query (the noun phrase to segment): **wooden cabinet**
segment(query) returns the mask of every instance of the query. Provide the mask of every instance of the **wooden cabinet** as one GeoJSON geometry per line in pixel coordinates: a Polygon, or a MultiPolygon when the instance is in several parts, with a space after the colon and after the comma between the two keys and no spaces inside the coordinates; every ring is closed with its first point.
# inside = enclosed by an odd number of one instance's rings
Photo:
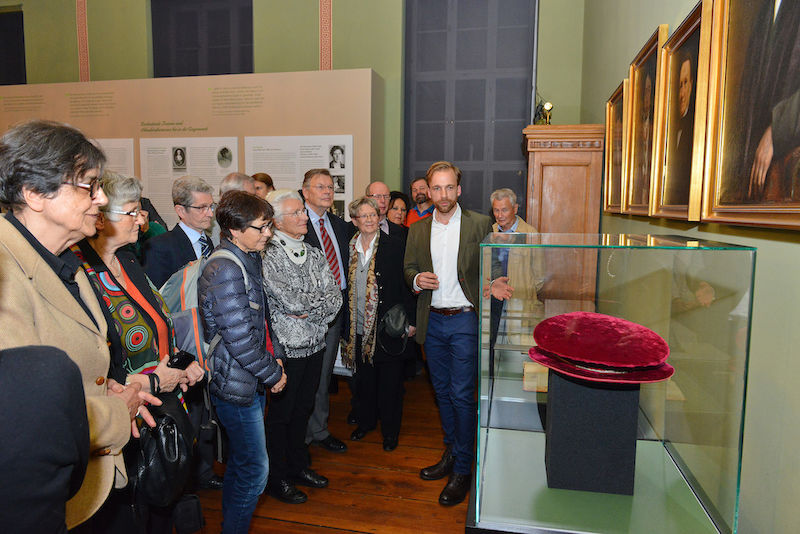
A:
{"type": "MultiPolygon", "coordinates": [[[[524,129],[527,140],[528,167],[527,192],[527,221],[542,233],[567,233],[598,234],[601,203],[602,165],[604,138],[604,126],[600,124],[580,125],[533,125],[524,129]]],[[[549,316],[572,310],[594,311],[594,306],[597,257],[596,249],[555,249],[548,249],[545,258],[547,270],[551,275],[540,292],[545,302],[545,314],[549,316]]]]}
{"type": "Polygon", "coordinates": [[[527,193],[527,221],[543,233],[598,233],[601,201],[602,167],[604,128],[603,124],[583,124],[579,125],[531,125],[524,129],[527,141],[528,166],[527,193]]]}

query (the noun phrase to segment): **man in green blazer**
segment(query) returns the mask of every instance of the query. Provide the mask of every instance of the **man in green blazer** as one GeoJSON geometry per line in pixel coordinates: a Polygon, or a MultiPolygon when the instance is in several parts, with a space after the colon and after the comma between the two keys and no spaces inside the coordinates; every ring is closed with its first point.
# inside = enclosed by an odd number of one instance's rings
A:
{"type": "Polygon", "coordinates": [[[406,282],[417,294],[417,342],[424,343],[430,374],[438,403],[446,448],[439,462],[421,470],[420,477],[426,480],[435,480],[451,475],[439,498],[440,504],[448,506],[462,503],[470,487],[477,408],[474,396],[477,373],[478,343],[478,300],[480,296],[479,244],[491,230],[491,220],[486,216],[459,207],[461,172],[453,163],[441,161],[431,165],[426,174],[430,197],[435,207],[433,215],[414,224],[409,229],[404,265],[406,282]]]}

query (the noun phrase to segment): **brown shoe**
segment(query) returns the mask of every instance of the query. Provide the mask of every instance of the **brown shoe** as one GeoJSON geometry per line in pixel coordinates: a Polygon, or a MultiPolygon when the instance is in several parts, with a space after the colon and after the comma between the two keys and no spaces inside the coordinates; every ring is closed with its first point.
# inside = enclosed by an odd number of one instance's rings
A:
{"type": "Polygon", "coordinates": [[[439,462],[433,465],[421,469],[420,476],[423,480],[439,480],[449,475],[452,471],[455,459],[454,455],[452,453],[452,446],[448,444],[445,449],[439,462]]]}
{"type": "Polygon", "coordinates": [[[471,475],[465,474],[452,473],[446,485],[439,496],[439,503],[444,506],[452,506],[461,503],[465,498],[471,486],[471,475]]]}

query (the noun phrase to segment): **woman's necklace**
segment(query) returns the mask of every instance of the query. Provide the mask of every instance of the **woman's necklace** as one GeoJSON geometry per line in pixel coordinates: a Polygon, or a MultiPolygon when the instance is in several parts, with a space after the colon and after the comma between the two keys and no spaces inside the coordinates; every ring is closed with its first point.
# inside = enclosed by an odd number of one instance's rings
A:
{"type": "Polygon", "coordinates": [[[122,269],[120,264],[115,255],[111,258],[113,258],[110,265],[107,266],[112,275],[119,281],[122,277],[122,269]]]}
{"type": "Polygon", "coordinates": [[[303,242],[301,248],[299,252],[294,249],[290,248],[290,247],[284,239],[280,239],[279,241],[282,246],[297,258],[303,257],[306,252],[305,244],[303,242]]]}

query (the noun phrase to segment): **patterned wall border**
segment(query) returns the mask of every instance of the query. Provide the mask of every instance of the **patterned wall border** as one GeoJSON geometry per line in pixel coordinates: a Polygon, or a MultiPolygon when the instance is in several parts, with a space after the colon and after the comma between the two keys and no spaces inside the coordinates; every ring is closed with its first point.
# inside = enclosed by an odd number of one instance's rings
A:
{"type": "Polygon", "coordinates": [[[79,79],[81,82],[90,81],[89,49],[88,42],[87,15],[87,0],[76,0],[76,16],[77,36],[78,48],[79,70],[79,79]]]}
{"type": "Polygon", "coordinates": [[[319,70],[332,70],[332,0],[319,0],[319,70]]]}

